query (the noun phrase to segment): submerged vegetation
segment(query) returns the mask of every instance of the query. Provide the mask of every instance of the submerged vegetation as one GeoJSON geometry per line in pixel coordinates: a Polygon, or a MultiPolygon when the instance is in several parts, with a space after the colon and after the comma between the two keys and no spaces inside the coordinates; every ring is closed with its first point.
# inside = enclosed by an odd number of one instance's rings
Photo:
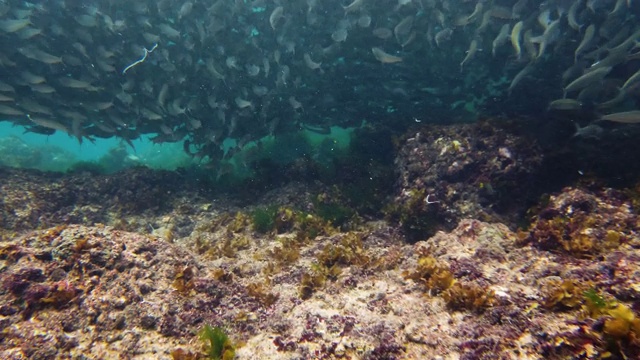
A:
{"type": "Polygon", "coordinates": [[[232,360],[235,356],[235,348],[232,344],[228,336],[224,330],[218,327],[212,327],[208,325],[205,325],[198,335],[204,343],[209,360],[232,360]]]}

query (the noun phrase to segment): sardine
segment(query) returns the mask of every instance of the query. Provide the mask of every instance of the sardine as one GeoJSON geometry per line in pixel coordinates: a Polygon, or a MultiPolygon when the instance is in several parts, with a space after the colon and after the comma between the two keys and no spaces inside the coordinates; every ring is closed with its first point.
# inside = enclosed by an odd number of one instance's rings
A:
{"type": "Polygon", "coordinates": [[[620,123],[632,124],[636,124],[640,123],[640,110],[632,110],[634,111],[621,112],[605,115],[600,118],[600,120],[615,122],[620,123]]]}
{"type": "Polygon", "coordinates": [[[579,56],[586,50],[591,46],[594,39],[595,30],[595,26],[594,24],[590,24],[587,28],[581,42],[575,51],[574,56],[574,62],[577,62],[579,56]]]}
{"type": "Polygon", "coordinates": [[[6,105],[1,105],[0,103],[0,114],[14,116],[21,116],[25,115],[22,111],[6,105]]]}
{"type": "Polygon", "coordinates": [[[522,21],[519,21],[519,22],[515,24],[511,32],[510,38],[511,42],[512,45],[515,51],[516,56],[517,60],[521,58],[521,47],[520,43],[521,33],[524,25],[522,21]]]}
{"type": "Polygon", "coordinates": [[[61,131],[66,133],[70,133],[69,129],[64,125],[57,121],[50,119],[42,117],[34,116],[27,114],[28,119],[37,125],[58,131],[61,131]]]}
{"type": "Polygon", "coordinates": [[[313,61],[308,53],[305,53],[303,57],[306,65],[309,69],[315,70],[320,68],[321,64],[313,61]]]}
{"type": "Polygon", "coordinates": [[[581,90],[595,83],[601,82],[607,74],[611,71],[612,67],[604,67],[591,72],[589,72],[579,77],[572,82],[564,88],[564,98],[569,93],[581,90]]]}
{"type": "Polygon", "coordinates": [[[373,47],[371,50],[375,58],[381,62],[381,63],[388,64],[401,62],[403,59],[399,57],[389,54],[385,52],[381,49],[377,47],[373,47]]]}
{"type": "Polygon", "coordinates": [[[510,24],[507,23],[502,26],[498,34],[494,40],[492,44],[492,54],[495,58],[497,48],[498,48],[505,44],[509,38],[510,28],[510,24]]]}
{"type": "Polygon", "coordinates": [[[548,107],[548,110],[560,110],[564,111],[571,110],[577,110],[581,109],[583,104],[579,101],[574,99],[558,99],[551,102],[548,107]]]}
{"type": "Polygon", "coordinates": [[[282,6],[277,6],[271,13],[269,17],[269,23],[273,31],[274,30],[275,32],[276,28],[276,27],[279,22],[283,17],[283,14],[284,10],[282,6]]]}
{"type": "Polygon", "coordinates": [[[475,39],[473,39],[470,44],[468,51],[467,49],[467,54],[460,64],[460,68],[462,72],[464,65],[464,64],[468,62],[473,59],[477,51],[478,47],[478,41],[475,39]]]}
{"type": "Polygon", "coordinates": [[[32,24],[29,18],[24,19],[18,19],[0,20],[0,30],[6,33],[13,33],[18,31],[32,24]]]}
{"type": "Polygon", "coordinates": [[[354,0],[353,2],[346,6],[343,6],[343,8],[346,14],[359,10],[362,5],[363,5],[364,1],[365,0],[354,0]]]}

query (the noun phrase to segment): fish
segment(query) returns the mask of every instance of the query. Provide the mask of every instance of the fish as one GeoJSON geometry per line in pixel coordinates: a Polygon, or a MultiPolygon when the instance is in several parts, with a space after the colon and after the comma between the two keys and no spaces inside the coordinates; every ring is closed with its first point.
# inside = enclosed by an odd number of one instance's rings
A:
{"type": "Polygon", "coordinates": [[[275,31],[277,25],[283,17],[284,9],[282,6],[277,6],[279,7],[274,8],[269,17],[269,23],[273,31],[274,30],[275,31]]]}
{"type": "Polygon", "coordinates": [[[70,134],[68,127],[55,120],[50,119],[42,117],[34,116],[27,114],[27,118],[36,125],[40,126],[54,130],[64,132],[70,134]]]}
{"type": "Polygon", "coordinates": [[[518,19],[522,17],[520,16],[524,13],[527,6],[528,0],[518,0],[512,7],[511,13],[512,19],[518,19]]]}
{"type": "Polygon", "coordinates": [[[514,17],[513,10],[508,8],[509,7],[494,5],[488,10],[488,12],[491,17],[503,20],[510,20],[514,19],[514,17]]]}
{"type": "Polygon", "coordinates": [[[85,14],[74,17],[74,20],[81,26],[90,28],[98,26],[98,22],[96,17],[91,15],[90,15],[85,14]]]}
{"type": "Polygon", "coordinates": [[[372,17],[367,14],[362,14],[358,19],[357,23],[359,27],[364,28],[368,28],[370,25],[372,21],[372,17]]]}
{"type": "Polygon", "coordinates": [[[582,25],[577,22],[578,12],[579,9],[583,6],[584,2],[584,0],[574,0],[572,4],[569,9],[567,16],[567,20],[569,25],[573,30],[578,31],[582,28],[582,25]]]}
{"type": "Polygon", "coordinates": [[[160,33],[166,36],[170,39],[174,40],[178,40],[181,36],[181,32],[167,24],[163,23],[158,25],[158,29],[160,33]]]}
{"type": "Polygon", "coordinates": [[[621,88],[621,90],[625,90],[624,91],[628,90],[636,85],[640,82],[640,70],[638,70],[631,76],[627,79],[621,88]]]}
{"type": "Polygon", "coordinates": [[[58,80],[58,81],[62,86],[75,89],[88,89],[91,85],[89,82],[68,77],[63,77],[58,80]]]}
{"type": "Polygon", "coordinates": [[[596,104],[595,109],[600,110],[609,109],[618,105],[619,105],[626,99],[627,95],[625,90],[620,90],[616,96],[606,101],[596,104]]]}
{"type": "Polygon", "coordinates": [[[38,28],[26,27],[18,31],[18,37],[22,40],[27,40],[31,39],[36,36],[42,34],[42,30],[38,28]]]}
{"type": "Polygon", "coordinates": [[[573,81],[564,88],[564,98],[569,93],[581,90],[593,84],[601,82],[604,77],[611,71],[612,67],[604,67],[591,72],[586,73],[573,81]]]}
{"type": "Polygon", "coordinates": [[[511,82],[509,87],[508,88],[508,94],[512,94],[513,90],[519,85],[524,78],[528,76],[533,72],[534,68],[532,64],[533,63],[529,63],[521,70],[515,75],[511,82]]]}
{"type": "Polygon", "coordinates": [[[35,101],[28,98],[26,98],[21,100],[19,104],[20,107],[28,113],[35,113],[52,116],[53,115],[53,111],[49,108],[40,104],[39,104],[35,101]]]}
{"type": "Polygon", "coordinates": [[[298,110],[299,109],[303,109],[304,111],[302,103],[297,100],[296,100],[294,96],[290,96],[288,100],[290,104],[294,111],[298,110]]]}
{"type": "Polygon", "coordinates": [[[568,99],[558,99],[551,102],[548,107],[548,110],[558,110],[562,111],[577,110],[582,109],[583,104],[579,101],[574,99],[568,99]]]}
{"type": "Polygon", "coordinates": [[[510,37],[511,43],[515,51],[516,58],[519,59],[521,58],[521,53],[522,53],[520,44],[521,34],[524,24],[522,21],[517,22],[512,29],[510,37]]]}
{"type": "Polygon", "coordinates": [[[580,115],[597,117],[596,111],[614,113],[635,107],[639,84],[640,29],[635,2],[624,0],[556,0],[540,1],[514,0],[400,0],[396,1],[346,0],[337,5],[316,0],[282,1],[199,1],[139,0],[110,6],[111,2],[62,0],[45,2],[0,1],[0,39],[6,47],[0,55],[0,100],[9,114],[0,113],[0,117],[47,134],[53,130],[25,120],[25,113],[62,124],[79,140],[115,136],[128,141],[146,134],[161,142],[187,140],[190,153],[220,161],[221,143],[226,137],[256,142],[268,134],[276,136],[303,128],[305,119],[313,119],[322,130],[335,124],[337,113],[343,126],[359,126],[362,112],[370,112],[373,120],[393,111],[399,119],[412,113],[431,112],[442,118],[456,118],[460,97],[472,98],[479,117],[485,111],[508,114],[529,108],[506,100],[508,96],[556,111],[580,110],[580,115]],[[416,101],[413,94],[424,94],[426,98],[416,101]],[[491,47],[491,57],[482,51],[491,47]],[[458,68],[465,73],[455,77],[458,68]]]}
{"type": "Polygon", "coordinates": [[[157,98],[157,103],[160,107],[164,109],[166,100],[168,95],[169,87],[167,83],[162,84],[162,85],[157,98]]]}
{"type": "Polygon", "coordinates": [[[482,20],[475,32],[477,36],[479,36],[483,34],[489,27],[492,23],[492,14],[490,10],[486,10],[488,11],[485,11],[482,17],[482,20]]]}
{"type": "Polygon", "coordinates": [[[607,121],[619,123],[630,124],[636,124],[640,123],[640,110],[633,110],[631,111],[621,112],[604,115],[598,119],[602,121],[607,121]]]}
{"type": "Polygon", "coordinates": [[[321,65],[321,63],[313,61],[308,53],[305,53],[303,56],[305,63],[309,69],[314,70],[319,69],[321,65]]]}
{"type": "Polygon", "coordinates": [[[71,131],[70,135],[71,134],[78,140],[79,144],[82,144],[84,135],[83,128],[82,129],[83,122],[82,120],[74,119],[72,121],[71,131]]]}
{"type": "Polygon", "coordinates": [[[414,18],[412,15],[410,15],[403,18],[394,28],[394,35],[398,44],[402,44],[406,42],[407,38],[410,34],[413,26],[414,18]]]}
{"type": "Polygon", "coordinates": [[[574,55],[574,62],[578,62],[578,57],[587,49],[592,46],[594,40],[595,30],[595,24],[590,24],[585,31],[583,38],[579,45],[576,49],[574,55]]]}
{"type": "Polygon", "coordinates": [[[253,107],[253,105],[250,101],[243,99],[239,97],[236,97],[234,100],[237,107],[241,109],[243,109],[249,107],[253,107]]]}
{"type": "Polygon", "coordinates": [[[32,24],[29,18],[23,19],[14,19],[0,20],[0,30],[5,33],[14,33],[23,29],[32,24]]]}
{"type": "Polygon", "coordinates": [[[468,51],[467,49],[467,54],[460,64],[460,70],[462,71],[465,64],[466,63],[473,59],[478,49],[478,41],[477,39],[473,39],[470,44],[468,51]]]}
{"type": "Polygon", "coordinates": [[[349,13],[358,11],[362,6],[364,2],[364,0],[353,0],[351,3],[346,6],[343,6],[343,8],[345,12],[345,14],[349,14],[349,13]]]}
{"type": "Polygon", "coordinates": [[[3,92],[15,92],[15,88],[12,86],[4,82],[0,81],[0,91],[3,92]]]}
{"type": "Polygon", "coordinates": [[[260,71],[260,67],[254,64],[247,64],[246,66],[247,74],[252,77],[256,76],[258,75],[260,71]]]}
{"type": "Polygon", "coordinates": [[[20,72],[20,77],[28,83],[32,85],[45,83],[44,82],[46,81],[45,77],[38,75],[32,73],[27,70],[20,72]]]}
{"type": "Polygon", "coordinates": [[[384,40],[391,38],[393,35],[393,31],[387,28],[382,27],[380,28],[375,28],[372,32],[373,35],[378,38],[384,40]]]}
{"type": "Polygon", "coordinates": [[[336,42],[343,42],[347,39],[348,33],[347,29],[338,29],[331,34],[331,38],[336,42]]]}
{"type": "Polygon", "coordinates": [[[630,0],[617,0],[615,5],[614,7],[608,15],[611,16],[620,13],[625,7],[628,8],[630,7],[630,0]]]}
{"type": "Polygon", "coordinates": [[[253,93],[257,96],[260,97],[265,96],[267,93],[268,95],[269,89],[265,86],[260,86],[254,85],[252,88],[253,93]]]}
{"type": "Polygon", "coordinates": [[[551,44],[555,42],[558,38],[560,34],[560,19],[551,22],[547,27],[541,38],[539,49],[537,56],[538,59],[543,56],[547,47],[551,44]]]}
{"type": "Polygon", "coordinates": [[[193,3],[189,1],[187,1],[182,4],[178,12],[178,21],[182,20],[183,18],[188,17],[191,13],[193,9],[193,3]]]}
{"type": "Polygon", "coordinates": [[[26,114],[20,110],[14,108],[10,106],[0,104],[0,114],[14,116],[23,116],[26,114]]]}
{"type": "Polygon", "coordinates": [[[604,131],[603,128],[593,123],[583,127],[581,127],[576,123],[574,123],[576,130],[572,137],[572,138],[576,138],[591,139],[599,140],[604,131]]]}
{"type": "Polygon", "coordinates": [[[385,52],[381,49],[377,47],[372,47],[371,50],[375,58],[379,61],[384,64],[391,64],[401,62],[404,60],[400,57],[389,54],[385,52]]]}
{"type": "Polygon", "coordinates": [[[480,1],[476,3],[474,10],[466,19],[466,24],[471,23],[475,21],[475,20],[482,12],[484,4],[480,1]]]}
{"type": "Polygon", "coordinates": [[[449,40],[450,39],[452,34],[453,34],[453,30],[449,28],[447,28],[440,31],[435,35],[434,39],[437,47],[440,48],[441,44],[445,41],[449,40]]]}
{"type": "Polygon", "coordinates": [[[55,56],[34,47],[23,47],[18,49],[18,52],[24,56],[30,59],[35,60],[48,65],[58,64],[63,63],[62,57],[55,56]]]}

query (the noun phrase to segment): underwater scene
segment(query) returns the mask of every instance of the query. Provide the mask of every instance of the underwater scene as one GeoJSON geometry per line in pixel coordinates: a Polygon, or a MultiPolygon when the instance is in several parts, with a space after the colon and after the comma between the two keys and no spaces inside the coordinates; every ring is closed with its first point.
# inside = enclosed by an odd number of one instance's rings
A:
{"type": "Polygon", "coordinates": [[[640,359],[640,23],[640,0],[0,0],[0,359],[350,359],[377,360],[640,359]]]}

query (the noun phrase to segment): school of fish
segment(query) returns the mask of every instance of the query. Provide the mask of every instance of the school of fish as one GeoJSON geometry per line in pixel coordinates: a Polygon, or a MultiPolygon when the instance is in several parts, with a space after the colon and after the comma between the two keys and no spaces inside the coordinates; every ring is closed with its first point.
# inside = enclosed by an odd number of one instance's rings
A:
{"type": "Polygon", "coordinates": [[[357,126],[361,124],[434,117],[456,107],[470,93],[477,99],[494,98],[494,107],[507,106],[520,95],[535,92],[546,99],[541,111],[573,112],[592,111],[601,122],[640,123],[640,0],[347,0],[215,0],[61,0],[35,1],[0,0],[0,118],[43,134],[65,132],[81,141],[116,136],[130,143],[145,133],[155,142],[183,142],[186,153],[215,161],[223,156],[222,142],[229,137],[237,141],[236,149],[265,136],[303,129],[326,133],[331,125],[357,126]]]}

